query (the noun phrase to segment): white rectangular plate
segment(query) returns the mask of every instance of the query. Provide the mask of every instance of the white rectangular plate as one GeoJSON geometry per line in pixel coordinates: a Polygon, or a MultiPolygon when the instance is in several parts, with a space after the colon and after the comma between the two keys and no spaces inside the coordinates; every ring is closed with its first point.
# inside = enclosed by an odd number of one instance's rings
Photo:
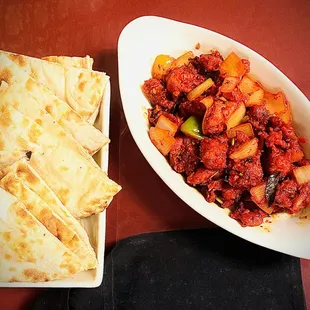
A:
{"type": "MultiPolygon", "coordinates": [[[[247,240],[265,247],[285,253],[304,258],[310,258],[310,211],[308,207],[308,219],[301,219],[297,216],[293,217],[279,215],[271,218],[272,223],[266,223],[260,227],[241,227],[238,222],[229,217],[226,210],[221,208],[214,204],[207,203],[202,195],[196,190],[186,184],[181,176],[172,170],[168,163],[151,142],[148,135],[148,122],[145,110],[151,107],[140,89],[143,82],[151,77],[151,67],[157,55],[166,54],[176,57],[189,50],[195,51],[196,44],[200,43],[200,53],[208,53],[212,49],[218,49],[224,57],[233,51],[242,57],[248,59],[251,64],[251,73],[260,80],[266,88],[272,91],[282,89],[290,102],[293,110],[294,126],[298,133],[310,140],[310,131],[309,127],[310,113],[309,101],[295,85],[288,78],[266,59],[247,47],[233,40],[212,31],[199,27],[163,18],[151,16],[145,16],[137,19],[128,24],[123,30],[118,41],[118,53],[120,89],[123,107],[128,125],[134,139],[141,151],[152,167],[168,186],[185,202],[192,208],[203,216],[224,229],[247,240]]],[[[308,157],[310,153],[308,148],[308,157]]]]}
{"type": "MultiPolygon", "coordinates": [[[[98,287],[101,283],[103,278],[104,264],[105,237],[106,235],[106,210],[98,215],[94,215],[88,218],[83,219],[81,223],[87,231],[91,243],[94,248],[97,255],[98,265],[96,269],[82,272],[77,274],[73,277],[55,281],[43,282],[36,283],[22,282],[10,283],[4,282],[0,282],[0,287],[34,287],[38,288],[42,287],[56,287],[60,288],[69,287],[89,287],[87,288],[98,287]]],[[[108,81],[100,111],[99,116],[96,121],[95,126],[100,130],[109,138],[110,103],[110,94],[111,92],[110,81],[108,81]]],[[[108,144],[94,156],[98,164],[99,164],[103,171],[108,172],[108,144]]]]}

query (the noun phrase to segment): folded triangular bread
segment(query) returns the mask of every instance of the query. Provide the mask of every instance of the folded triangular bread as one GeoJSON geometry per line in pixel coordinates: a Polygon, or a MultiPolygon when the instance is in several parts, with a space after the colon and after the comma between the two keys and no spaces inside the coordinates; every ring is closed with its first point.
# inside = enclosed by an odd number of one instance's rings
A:
{"type": "MultiPolygon", "coordinates": [[[[108,178],[108,177],[99,167],[77,152],[59,143],[58,137],[47,132],[38,124],[28,117],[21,113],[12,106],[6,106],[0,115],[0,140],[4,140],[2,151],[0,149],[0,163],[9,155],[8,151],[19,154],[22,150],[26,154],[31,151],[30,165],[34,168],[67,208],[74,217],[79,218],[85,217],[102,212],[115,194],[120,190],[120,186],[108,178]]],[[[6,163],[0,166],[1,170],[14,162],[17,159],[13,156],[8,158],[6,163]]]]}
{"type": "Polygon", "coordinates": [[[76,141],[80,143],[92,156],[94,154],[109,142],[109,139],[102,134],[102,133],[89,123],[82,119],[82,117],[78,114],[66,103],[54,95],[50,90],[40,83],[32,78],[29,73],[25,71],[9,58],[7,54],[4,53],[0,54],[0,81],[4,81],[10,85],[17,82],[24,89],[40,104],[41,108],[51,115],[54,119],[64,130],[72,135],[76,141]]]}
{"type": "Polygon", "coordinates": [[[12,53],[3,51],[0,51],[0,56],[2,53],[6,55],[19,66],[30,74],[35,79],[50,89],[57,97],[66,102],[82,117],[87,121],[91,120],[94,121],[97,115],[99,110],[98,108],[102,102],[105,89],[108,79],[105,73],[90,70],[71,66],[62,66],[61,64],[27,56],[12,53]]]}
{"type": "Polygon", "coordinates": [[[29,163],[39,174],[75,218],[82,218],[87,217],[93,214],[97,214],[103,211],[113,197],[120,191],[121,187],[107,176],[100,168],[93,165],[84,157],[61,145],[59,145],[43,153],[39,152],[33,153],[30,159],[29,163]]]}
{"type": "Polygon", "coordinates": [[[39,221],[57,238],[70,250],[78,256],[85,270],[95,268],[97,263],[95,252],[91,246],[86,232],[76,219],[69,213],[42,179],[29,165],[26,160],[21,160],[9,167],[8,172],[0,181],[0,186],[20,200],[25,205],[27,210],[39,221]]]}
{"type": "Polygon", "coordinates": [[[78,257],[44,227],[27,209],[23,203],[1,188],[0,189],[0,281],[9,282],[41,282],[64,278],[72,276],[83,269],[80,261],[78,257]]]}
{"type": "MultiPolygon", "coordinates": [[[[42,127],[43,131],[44,131],[58,138],[58,142],[76,151],[83,156],[95,164],[94,160],[86,150],[75,140],[71,134],[66,132],[63,127],[61,127],[53,117],[43,109],[41,104],[33,97],[27,92],[27,90],[17,83],[12,83],[11,85],[7,85],[0,93],[0,112],[6,109],[6,107],[12,106],[24,115],[30,118],[35,122],[42,127]]],[[[6,82],[2,82],[1,86],[7,83],[6,82]]]]}

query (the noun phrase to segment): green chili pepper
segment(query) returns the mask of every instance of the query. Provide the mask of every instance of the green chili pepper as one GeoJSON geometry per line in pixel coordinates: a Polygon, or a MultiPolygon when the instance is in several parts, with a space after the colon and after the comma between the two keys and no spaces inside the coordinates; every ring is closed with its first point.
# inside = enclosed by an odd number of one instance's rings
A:
{"type": "Polygon", "coordinates": [[[181,129],[181,130],[185,135],[190,136],[199,140],[201,140],[205,137],[202,134],[200,127],[200,124],[196,117],[192,116],[191,116],[182,124],[181,129]]]}

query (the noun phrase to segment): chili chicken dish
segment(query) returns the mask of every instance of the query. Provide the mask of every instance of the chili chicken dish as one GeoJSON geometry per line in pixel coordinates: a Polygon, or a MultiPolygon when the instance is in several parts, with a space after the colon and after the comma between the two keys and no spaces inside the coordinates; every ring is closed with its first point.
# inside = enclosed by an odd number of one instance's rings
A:
{"type": "Polygon", "coordinates": [[[270,214],[283,212],[295,214],[310,205],[310,160],[306,159],[301,146],[307,140],[297,135],[292,125],[292,114],[290,105],[283,92],[273,93],[267,90],[257,81],[250,76],[250,62],[233,52],[224,59],[217,50],[196,57],[192,51],[175,58],[165,55],[157,55],[152,68],[152,77],[142,85],[142,90],[152,107],[148,110],[149,136],[153,144],[167,159],[171,167],[178,173],[182,174],[187,184],[196,188],[208,202],[214,202],[223,208],[230,208],[230,218],[237,219],[242,226],[259,226],[270,214]]]}

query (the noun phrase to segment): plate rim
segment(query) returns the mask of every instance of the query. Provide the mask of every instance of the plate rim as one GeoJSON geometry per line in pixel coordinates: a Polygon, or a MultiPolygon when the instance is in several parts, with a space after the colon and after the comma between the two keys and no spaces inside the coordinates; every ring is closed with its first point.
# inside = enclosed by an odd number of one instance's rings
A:
{"type": "MultiPolygon", "coordinates": [[[[105,255],[106,229],[106,212],[107,206],[105,210],[96,216],[98,216],[98,228],[97,258],[98,264],[96,269],[83,271],[82,273],[89,273],[94,272],[95,274],[92,281],[73,281],[74,276],[69,278],[65,278],[60,280],[54,280],[46,282],[0,282],[0,288],[95,288],[101,285],[103,279],[105,255]]],[[[99,120],[101,120],[99,127],[103,134],[109,137],[110,123],[110,110],[111,88],[110,78],[107,75],[108,79],[99,113],[99,120]]],[[[109,144],[101,149],[98,153],[100,157],[100,168],[106,173],[108,169],[109,157],[109,144]]]]}

